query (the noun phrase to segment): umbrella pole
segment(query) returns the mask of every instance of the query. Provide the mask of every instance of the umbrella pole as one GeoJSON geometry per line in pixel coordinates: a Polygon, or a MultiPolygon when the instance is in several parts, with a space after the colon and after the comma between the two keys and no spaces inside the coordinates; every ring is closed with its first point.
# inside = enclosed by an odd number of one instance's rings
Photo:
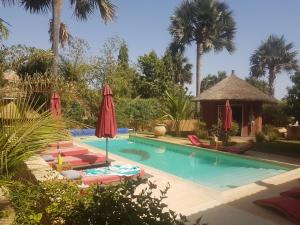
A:
{"type": "Polygon", "coordinates": [[[106,165],[108,165],[108,139],[106,136],[106,165]]]}

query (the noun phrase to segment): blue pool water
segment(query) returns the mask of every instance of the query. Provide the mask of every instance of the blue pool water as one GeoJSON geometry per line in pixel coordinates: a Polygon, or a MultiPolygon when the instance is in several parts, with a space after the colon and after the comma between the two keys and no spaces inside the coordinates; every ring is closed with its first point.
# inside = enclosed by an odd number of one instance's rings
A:
{"type": "MultiPolygon", "coordinates": [[[[279,165],[238,156],[231,155],[185,146],[158,141],[137,137],[130,137],[130,139],[110,139],[108,145],[109,152],[166,172],[217,190],[222,191],[248,184],[286,172],[291,169],[279,165]]],[[[92,141],[85,141],[84,143],[98,148],[105,149],[105,140],[92,141]]]]}

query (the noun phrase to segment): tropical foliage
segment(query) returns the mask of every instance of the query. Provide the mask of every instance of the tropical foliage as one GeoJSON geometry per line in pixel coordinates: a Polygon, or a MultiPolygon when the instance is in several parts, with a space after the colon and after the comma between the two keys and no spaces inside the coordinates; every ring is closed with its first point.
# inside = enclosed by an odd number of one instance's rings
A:
{"type": "Polygon", "coordinates": [[[280,72],[285,71],[290,72],[298,69],[298,63],[296,57],[297,57],[297,53],[294,49],[293,43],[286,43],[284,36],[279,37],[274,35],[270,35],[266,41],[263,41],[256,51],[255,50],[250,59],[250,64],[251,68],[250,69],[252,77],[260,77],[265,76],[268,71],[268,76],[269,94],[274,97],[274,84],[276,77],[280,72]]]}
{"type": "Polygon", "coordinates": [[[157,99],[153,98],[143,99],[138,97],[133,99],[127,98],[123,98],[117,99],[116,104],[117,123],[119,127],[128,127],[135,128],[135,130],[148,130],[152,129],[152,126],[155,120],[161,117],[162,115],[161,109],[163,108],[162,102],[157,99]]]}
{"type": "Polygon", "coordinates": [[[201,82],[201,92],[202,92],[208,89],[216,84],[227,77],[226,72],[227,71],[218,71],[217,75],[208,74],[201,82]]]}
{"type": "MultiPolygon", "coordinates": [[[[51,11],[52,13],[52,19],[50,22],[50,30],[49,28],[50,39],[52,42],[52,50],[54,57],[53,56],[52,72],[54,75],[58,75],[59,51],[59,43],[63,44],[70,36],[65,24],[61,23],[61,13],[63,2],[62,0],[37,1],[27,0],[18,0],[14,1],[8,0],[2,0],[1,2],[4,6],[13,4],[17,4],[22,6],[26,10],[32,13],[45,13],[51,11]]],[[[105,23],[111,21],[115,18],[115,7],[110,0],[88,1],[76,0],[72,0],[69,2],[74,11],[74,14],[77,19],[83,20],[87,20],[88,16],[94,13],[95,10],[99,10],[101,17],[105,23]]]]}
{"type": "Polygon", "coordinates": [[[201,78],[202,80],[201,71],[203,54],[213,50],[218,52],[224,49],[231,53],[234,49],[233,41],[236,29],[234,20],[232,16],[232,12],[226,4],[215,0],[184,0],[178,8],[176,8],[172,17],[171,18],[171,23],[169,30],[173,38],[173,42],[171,44],[171,49],[175,51],[184,51],[185,47],[195,43],[197,47],[196,76],[196,95],[199,95],[201,90],[201,78]]]}
{"type": "MultiPolygon", "coordinates": [[[[167,186],[164,190],[160,190],[160,196],[152,194],[158,190],[156,185],[150,182],[146,185],[144,180],[129,180],[112,186],[91,186],[88,190],[81,191],[77,184],[65,181],[47,181],[39,184],[14,182],[7,185],[10,195],[10,200],[16,210],[16,215],[15,224],[22,225],[36,225],[40,224],[45,225],[56,224],[65,225],[63,224],[74,225],[94,225],[103,224],[112,225],[116,224],[123,225],[139,224],[148,225],[183,225],[187,222],[187,217],[176,213],[168,208],[164,202],[169,186],[167,186]]],[[[194,225],[200,224],[200,219],[198,219],[194,225]]]]}
{"type": "Polygon", "coordinates": [[[43,105],[38,106],[34,105],[37,103],[36,99],[31,97],[25,93],[20,92],[23,95],[18,97],[14,100],[8,101],[1,98],[0,103],[0,158],[1,156],[0,165],[0,176],[8,176],[14,173],[19,166],[28,158],[39,151],[50,142],[57,141],[68,138],[68,133],[66,132],[64,123],[60,120],[52,117],[51,113],[48,111],[42,111],[43,105]]]}
{"type": "Polygon", "coordinates": [[[289,112],[289,114],[293,116],[299,121],[300,119],[300,72],[296,72],[291,78],[292,82],[293,82],[293,86],[288,89],[287,103],[289,112]]]}
{"type": "Polygon", "coordinates": [[[253,86],[255,87],[266,94],[269,94],[269,86],[267,82],[265,80],[253,77],[249,76],[251,77],[246,78],[245,80],[253,86]]]}
{"type": "Polygon", "coordinates": [[[192,114],[193,110],[190,96],[186,95],[186,92],[180,89],[178,90],[174,90],[171,92],[166,92],[166,100],[164,114],[163,118],[165,118],[173,121],[173,125],[175,129],[176,135],[176,136],[180,136],[181,129],[180,128],[180,124],[182,120],[185,120],[190,118],[192,114]]]}

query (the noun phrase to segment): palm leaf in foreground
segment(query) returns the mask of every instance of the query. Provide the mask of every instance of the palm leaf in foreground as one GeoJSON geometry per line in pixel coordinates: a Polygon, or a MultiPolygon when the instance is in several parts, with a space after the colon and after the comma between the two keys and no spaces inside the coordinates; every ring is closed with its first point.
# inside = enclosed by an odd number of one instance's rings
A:
{"type": "Polygon", "coordinates": [[[20,165],[31,156],[40,151],[50,142],[54,142],[65,139],[68,139],[69,135],[65,128],[65,125],[63,121],[59,119],[53,118],[49,111],[41,112],[42,106],[38,107],[36,111],[32,110],[37,99],[31,100],[27,95],[16,99],[8,105],[4,100],[0,100],[0,122],[1,126],[0,135],[0,176],[7,176],[13,174],[20,165]]]}

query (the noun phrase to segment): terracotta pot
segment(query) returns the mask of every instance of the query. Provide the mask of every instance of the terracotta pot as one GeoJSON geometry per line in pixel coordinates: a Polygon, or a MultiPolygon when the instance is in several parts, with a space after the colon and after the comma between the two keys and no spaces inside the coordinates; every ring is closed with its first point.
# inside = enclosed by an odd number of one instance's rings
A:
{"type": "Polygon", "coordinates": [[[154,134],[156,137],[163,136],[166,134],[166,129],[165,124],[156,124],[156,126],[154,128],[154,134]]]}

